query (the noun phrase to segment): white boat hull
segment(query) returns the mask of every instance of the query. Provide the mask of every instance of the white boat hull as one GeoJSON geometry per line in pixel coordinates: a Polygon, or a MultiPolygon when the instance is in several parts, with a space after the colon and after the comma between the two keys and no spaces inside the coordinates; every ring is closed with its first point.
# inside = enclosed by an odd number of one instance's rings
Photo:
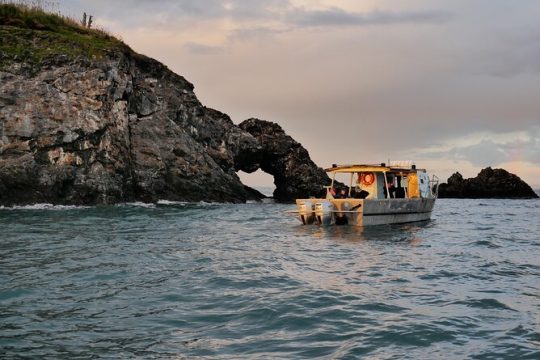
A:
{"type": "Polygon", "coordinates": [[[325,199],[301,199],[297,200],[297,206],[299,210],[302,206],[303,211],[300,215],[300,220],[305,224],[307,224],[305,220],[307,215],[314,220],[312,223],[322,225],[346,224],[358,226],[366,226],[386,224],[391,224],[415,222],[429,220],[435,203],[435,198],[415,198],[411,199],[333,199],[329,200],[325,199]],[[313,204],[313,213],[306,214],[306,202],[313,204]],[[323,208],[327,209],[330,208],[330,211],[322,212],[323,208]],[[327,206],[320,206],[323,204],[327,206]]]}

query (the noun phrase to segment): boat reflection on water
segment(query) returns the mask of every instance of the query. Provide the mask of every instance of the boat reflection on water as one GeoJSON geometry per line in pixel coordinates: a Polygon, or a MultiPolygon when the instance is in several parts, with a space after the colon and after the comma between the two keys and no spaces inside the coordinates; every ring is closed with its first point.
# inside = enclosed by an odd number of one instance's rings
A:
{"type": "Polygon", "coordinates": [[[432,227],[433,220],[427,220],[419,222],[402,224],[391,224],[366,227],[350,226],[334,226],[330,227],[318,226],[304,226],[300,225],[296,226],[296,235],[301,236],[307,236],[322,239],[329,239],[346,242],[358,242],[371,241],[384,242],[407,243],[411,245],[421,245],[422,239],[418,233],[425,228],[432,227]]]}
{"type": "Polygon", "coordinates": [[[425,221],[412,224],[369,226],[371,227],[345,226],[307,226],[299,225],[295,227],[295,244],[303,250],[289,252],[285,258],[279,261],[279,267],[291,278],[306,286],[327,291],[331,293],[362,298],[376,298],[380,295],[378,288],[384,284],[391,284],[392,292],[389,296],[398,296],[394,294],[409,294],[418,283],[413,274],[424,265],[418,259],[430,246],[428,239],[429,228],[433,226],[433,222],[425,221]]]}

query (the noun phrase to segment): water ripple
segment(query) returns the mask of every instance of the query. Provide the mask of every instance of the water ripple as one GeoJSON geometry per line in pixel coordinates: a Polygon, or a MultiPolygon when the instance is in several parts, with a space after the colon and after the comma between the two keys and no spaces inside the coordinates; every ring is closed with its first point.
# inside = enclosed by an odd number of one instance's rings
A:
{"type": "Polygon", "coordinates": [[[7,358],[196,358],[221,359],[314,358],[503,359],[540,359],[540,311],[539,202],[510,200],[440,200],[431,221],[412,225],[379,226],[370,228],[300,226],[297,221],[282,214],[290,206],[273,204],[222,204],[161,202],[151,205],[138,203],[96,208],[57,207],[48,205],[0,209],[0,352],[7,358]]]}

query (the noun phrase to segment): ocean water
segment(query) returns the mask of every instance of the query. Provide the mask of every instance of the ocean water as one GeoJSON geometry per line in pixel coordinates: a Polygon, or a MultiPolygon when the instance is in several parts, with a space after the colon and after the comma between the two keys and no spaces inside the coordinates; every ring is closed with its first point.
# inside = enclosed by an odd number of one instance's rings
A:
{"type": "Polygon", "coordinates": [[[89,359],[93,358],[214,359],[540,359],[540,200],[463,200],[439,199],[430,222],[369,228],[301,226],[297,220],[283,213],[292,205],[270,204],[196,204],[168,203],[79,208],[39,206],[0,210],[0,358],[89,359]]]}

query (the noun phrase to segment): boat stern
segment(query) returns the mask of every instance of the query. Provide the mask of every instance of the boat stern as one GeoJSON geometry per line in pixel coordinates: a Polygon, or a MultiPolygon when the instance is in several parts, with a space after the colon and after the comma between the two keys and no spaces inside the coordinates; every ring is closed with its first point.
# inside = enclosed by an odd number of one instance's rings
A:
{"type": "Polygon", "coordinates": [[[298,215],[300,221],[305,225],[315,224],[324,226],[333,225],[346,225],[344,224],[362,225],[363,204],[364,200],[360,199],[296,199],[297,211],[294,212],[298,215]]]}
{"type": "Polygon", "coordinates": [[[296,202],[298,215],[301,222],[305,225],[309,225],[314,223],[315,219],[315,205],[312,199],[297,199],[296,202]]]}

